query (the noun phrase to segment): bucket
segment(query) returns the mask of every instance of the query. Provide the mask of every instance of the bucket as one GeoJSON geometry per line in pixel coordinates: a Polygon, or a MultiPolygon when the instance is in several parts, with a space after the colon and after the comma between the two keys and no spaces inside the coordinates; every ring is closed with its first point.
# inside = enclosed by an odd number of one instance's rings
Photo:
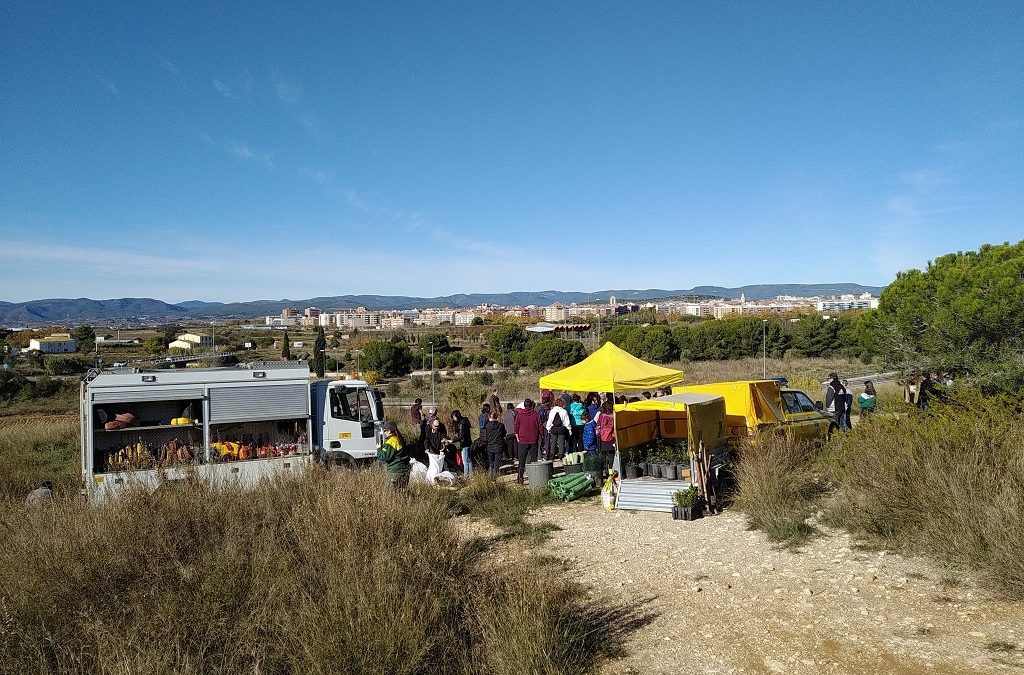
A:
{"type": "Polygon", "coordinates": [[[551,479],[553,472],[553,462],[549,461],[537,461],[539,462],[527,463],[525,472],[532,490],[541,490],[547,487],[547,481],[551,479]]]}

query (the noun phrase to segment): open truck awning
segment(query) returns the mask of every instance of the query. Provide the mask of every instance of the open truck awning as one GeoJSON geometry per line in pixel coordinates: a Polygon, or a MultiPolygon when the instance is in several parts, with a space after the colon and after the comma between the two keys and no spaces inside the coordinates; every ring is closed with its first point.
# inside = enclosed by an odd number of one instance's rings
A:
{"type": "Polygon", "coordinates": [[[764,424],[776,424],[785,422],[779,384],[776,380],[750,380],[678,387],[673,388],[674,393],[693,393],[719,395],[725,398],[726,415],[744,416],[748,427],[755,428],[764,424]]]}
{"type": "Polygon", "coordinates": [[[611,342],[606,342],[602,347],[579,363],[539,378],[539,387],[546,389],[585,392],[612,392],[631,391],[669,386],[683,381],[683,371],[652,364],[644,361],[619,348],[611,342]]]}

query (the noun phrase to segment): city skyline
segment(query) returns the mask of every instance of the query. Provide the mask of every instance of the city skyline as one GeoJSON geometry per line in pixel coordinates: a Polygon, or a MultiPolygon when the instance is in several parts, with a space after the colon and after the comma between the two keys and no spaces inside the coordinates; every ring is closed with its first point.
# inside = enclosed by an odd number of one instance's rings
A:
{"type": "Polygon", "coordinates": [[[555,288],[687,288],[706,283],[732,287],[787,279],[800,284],[843,279],[878,287],[942,254],[1021,238],[1024,196],[1024,4],[874,3],[845,7],[775,3],[748,5],[613,4],[530,6],[384,4],[283,8],[275,5],[69,6],[27,4],[8,7],[0,29],[0,108],[6,132],[0,150],[0,235],[5,243],[0,299],[154,297],[173,302],[315,297],[334,287],[353,294],[439,296],[481,289],[493,292],[555,288]]]}

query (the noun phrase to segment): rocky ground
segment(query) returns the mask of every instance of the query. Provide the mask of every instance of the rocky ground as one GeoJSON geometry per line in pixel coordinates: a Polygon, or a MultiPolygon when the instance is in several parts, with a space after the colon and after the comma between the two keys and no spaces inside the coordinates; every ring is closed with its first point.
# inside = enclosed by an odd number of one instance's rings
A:
{"type": "Polygon", "coordinates": [[[531,516],[535,522],[550,521],[561,528],[540,551],[563,558],[594,595],[633,606],[647,621],[632,633],[625,657],[606,664],[607,673],[995,673],[1024,672],[1024,604],[997,600],[971,580],[925,560],[860,548],[846,533],[827,532],[796,552],[774,547],[761,532],[747,530],[742,514],[732,512],[691,522],[673,521],[668,513],[605,511],[594,501],[544,508],[531,516]]]}

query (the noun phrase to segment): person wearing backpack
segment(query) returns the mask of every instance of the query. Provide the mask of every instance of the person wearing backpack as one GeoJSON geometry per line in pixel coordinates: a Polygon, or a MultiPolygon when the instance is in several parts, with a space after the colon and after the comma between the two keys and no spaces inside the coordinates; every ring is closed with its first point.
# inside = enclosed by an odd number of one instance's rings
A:
{"type": "Polygon", "coordinates": [[[581,431],[584,423],[583,416],[585,409],[580,396],[577,393],[572,396],[571,402],[567,409],[572,423],[572,444],[573,451],[582,451],[582,436],[581,431]]]}
{"type": "Polygon", "coordinates": [[[556,398],[552,403],[552,407],[545,426],[550,438],[549,459],[557,459],[562,457],[566,452],[571,434],[571,423],[569,415],[564,407],[561,400],[556,398]]]}
{"type": "Polygon", "coordinates": [[[606,401],[602,405],[597,421],[597,432],[600,450],[607,452],[614,452],[615,448],[614,412],[612,404],[606,401]]]}

